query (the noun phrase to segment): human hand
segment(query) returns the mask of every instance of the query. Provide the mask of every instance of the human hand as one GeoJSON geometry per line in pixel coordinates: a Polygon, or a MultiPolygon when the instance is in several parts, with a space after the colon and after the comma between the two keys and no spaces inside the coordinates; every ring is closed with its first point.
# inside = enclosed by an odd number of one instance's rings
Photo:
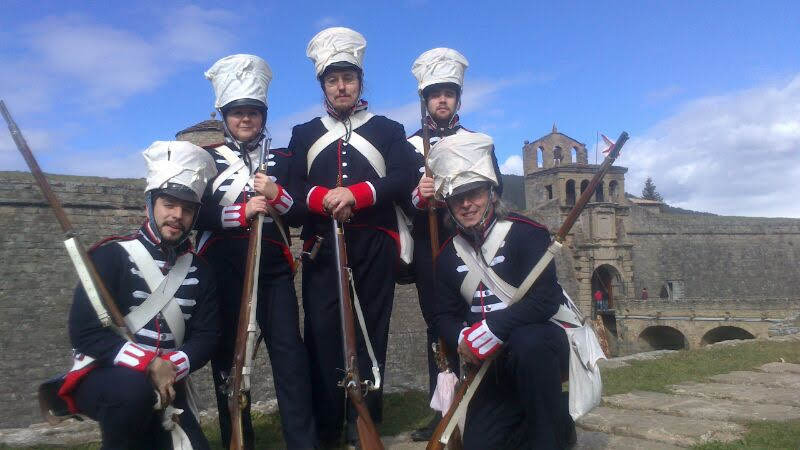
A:
{"type": "Polygon", "coordinates": [[[276,183],[272,181],[270,177],[263,173],[257,172],[254,179],[254,188],[257,193],[264,196],[268,200],[274,200],[278,193],[278,187],[276,183]]]}
{"type": "Polygon", "coordinates": [[[333,212],[332,215],[337,221],[342,222],[348,222],[353,215],[352,207],[348,206],[343,206],[343,207],[333,212]]]}
{"type": "Polygon", "coordinates": [[[263,196],[259,195],[251,198],[247,201],[246,208],[245,212],[247,220],[252,220],[255,215],[259,213],[267,213],[267,199],[263,196]]]}
{"type": "Polygon", "coordinates": [[[434,197],[434,182],[432,177],[423,176],[420,180],[418,184],[419,193],[422,198],[429,200],[434,197]]]}
{"type": "Polygon", "coordinates": [[[468,364],[476,366],[481,366],[481,361],[478,357],[474,355],[469,346],[466,339],[462,339],[457,348],[457,352],[463,361],[468,364]]]}
{"type": "Polygon", "coordinates": [[[175,397],[175,393],[173,385],[175,381],[177,370],[174,364],[158,357],[152,359],[147,368],[147,373],[151,382],[158,392],[161,398],[161,406],[170,405],[175,397]]]}
{"type": "MultiPolygon", "coordinates": [[[[325,210],[332,214],[335,218],[343,216],[343,212],[345,208],[352,210],[352,208],[355,204],[355,197],[349,189],[344,187],[338,187],[328,191],[328,192],[323,199],[323,206],[325,210]]],[[[346,217],[348,218],[353,215],[351,210],[346,217]]]]}

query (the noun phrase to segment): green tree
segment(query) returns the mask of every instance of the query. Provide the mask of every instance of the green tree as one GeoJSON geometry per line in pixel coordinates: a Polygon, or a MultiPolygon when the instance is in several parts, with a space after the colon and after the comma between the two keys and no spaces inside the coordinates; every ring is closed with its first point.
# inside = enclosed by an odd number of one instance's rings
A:
{"type": "Polygon", "coordinates": [[[642,199],[653,200],[663,202],[663,197],[657,192],[656,187],[651,177],[647,177],[644,187],[642,191],[642,199]]]}

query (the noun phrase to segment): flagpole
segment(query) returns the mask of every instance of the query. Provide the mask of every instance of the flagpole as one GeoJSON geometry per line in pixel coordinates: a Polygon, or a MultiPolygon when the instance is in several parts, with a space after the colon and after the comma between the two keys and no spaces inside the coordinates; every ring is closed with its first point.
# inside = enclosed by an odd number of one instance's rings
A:
{"type": "Polygon", "coordinates": [[[596,135],[595,154],[595,164],[597,164],[598,156],[598,145],[599,135],[599,131],[600,130],[596,131],[596,135]]]}

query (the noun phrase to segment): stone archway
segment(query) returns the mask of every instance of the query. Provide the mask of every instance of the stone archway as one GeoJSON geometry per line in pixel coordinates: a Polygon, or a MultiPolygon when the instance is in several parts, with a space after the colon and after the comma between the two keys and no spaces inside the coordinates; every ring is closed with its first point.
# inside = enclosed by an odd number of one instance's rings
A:
{"type": "Polygon", "coordinates": [[[640,346],[647,347],[654,350],[679,350],[688,348],[688,343],[686,338],[682,332],[675,328],[668,326],[663,326],[662,325],[646,327],[640,334],[638,338],[640,346]]]}
{"type": "Polygon", "coordinates": [[[751,333],[743,328],[732,326],[721,326],[708,331],[701,339],[700,344],[702,346],[728,340],[742,340],[753,339],[756,337],[751,333]]]}
{"type": "Polygon", "coordinates": [[[606,305],[609,310],[615,308],[616,299],[625,298],[626,295],[623,281],[619,271],[613,266],[609,264],[603,264],[596,268],[592,274],[591,283],[591,289],[592,295],[599,290],[603,294],[606,301],[606,305]]]}

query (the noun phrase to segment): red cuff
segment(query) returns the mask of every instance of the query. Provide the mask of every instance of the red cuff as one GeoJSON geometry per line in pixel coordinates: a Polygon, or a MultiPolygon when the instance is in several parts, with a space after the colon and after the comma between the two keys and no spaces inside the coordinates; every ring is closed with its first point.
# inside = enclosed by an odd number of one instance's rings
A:
{"type": "Polygon", "coordinates": [[[419,187],[416,187],[412,193],[412,203],[416,209],[421,210],[426,210],[428,207],[428,200],[420,195],[419,187]]]}
{"type": "Polygon", "coordinates": [[[278,191],[276,196],[273,200],[269,201],[270,206],[272,206],[278,213],[282,215],[286,213],[292,207],[293,203],[293,199],[285,189],[284,190],[280,184],[276,184],[278,191]]]}
{"type": "Polygon", "coordinates": [[[329,189],[325,187],[321,186],[315,186],[308,192],[307,199],[307,204],[310,211],[317,214],[327,216],[328,214],[323,207],[323,200],[329,189]]]}
{"type": "Polygon", "coordinates": [[[114,365],[127,367],[142,372],[146,371],[149,364],[156,355],[154,352],[147,350],[131,342],[126,342],[116,356],[114,360],[114,365]]]}
{"type": "Polygon", "coordinates": [[[180,380],[186,376],[189,372],[190,367],[188,357],[184,352],[180,351],[174,351],[161,355],[160,357],[165,360],[170,362],[175,365],[176,369],[176,381],[180,380]]]}
{"type": "Polygon", "coordinates": [[[373,185],[368,182],[361,182],[347,187],[351,192],[355,199],[355,204],[352,210],[360,210],[371,206],[376,203],[376,194],[373,185]]]}
{"type": "Polygon", "coordinates": [[[223,207],[221,218],[223,228],[246,228],[250,225],[246,217],[246,203],[237,203],[223,207]]]}

